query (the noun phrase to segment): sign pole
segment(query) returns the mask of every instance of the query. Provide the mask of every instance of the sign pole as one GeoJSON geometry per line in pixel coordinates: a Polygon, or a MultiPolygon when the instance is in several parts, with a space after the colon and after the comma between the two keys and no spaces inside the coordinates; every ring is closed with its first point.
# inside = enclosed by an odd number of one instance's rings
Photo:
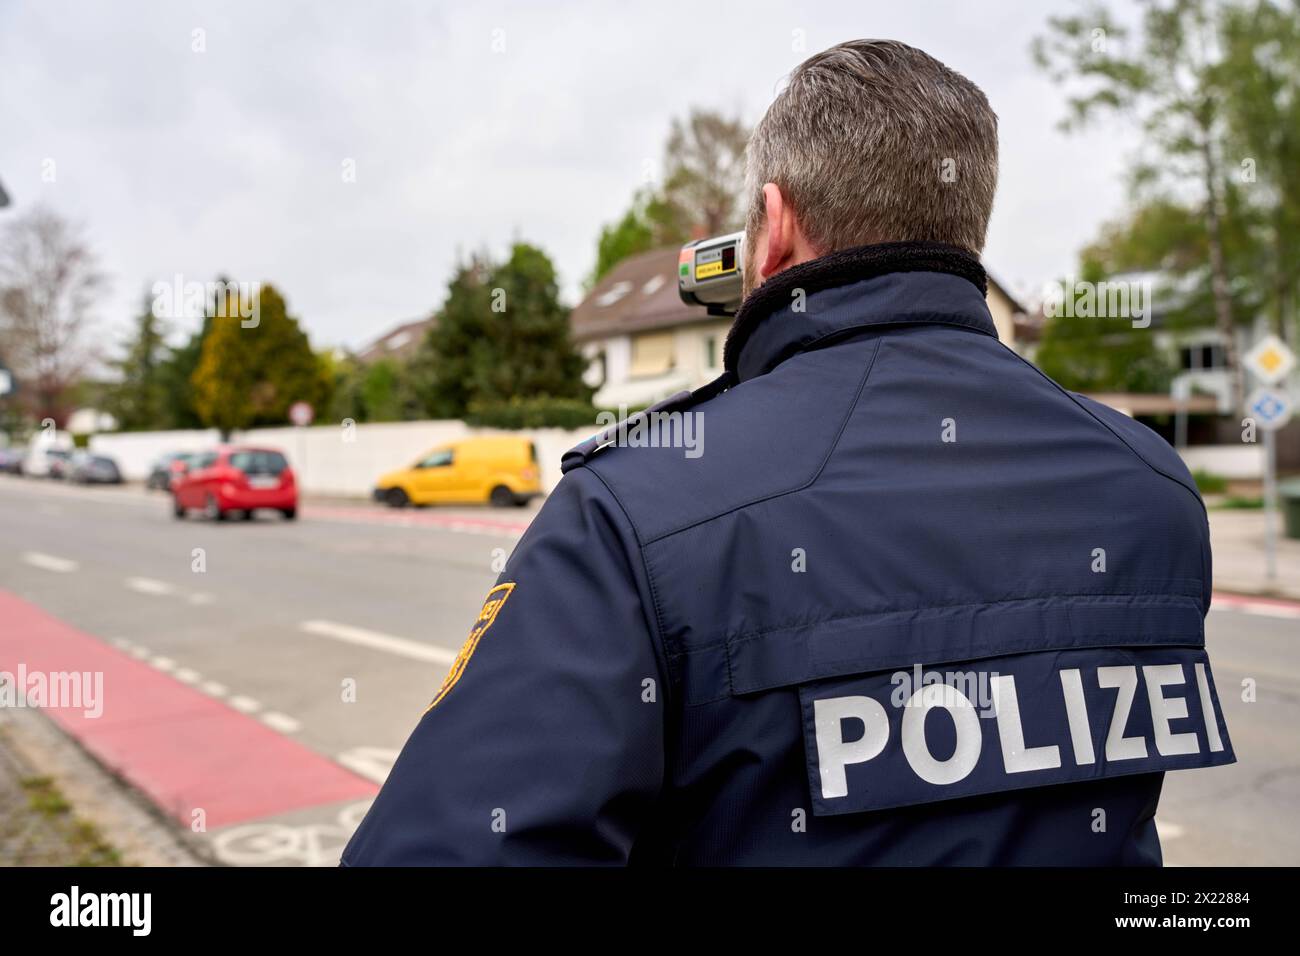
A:
{"type": "Polygon", "coordinates": [[[292,403],[288,411],[288,416],[295,429],[295,446],[300,480],[299,485],[300,491],[306,481],[308,465],[306,458],[307,454],[304,429],[311,424],[314,419],[314,409],[309,403],[302,401],[292,403]]]}
{"type": "Polygon", "coordinates": [[[1264,433],[1265,468],[1264,487],[1266,577],[1271,583],[1276,580],[1277,531],[1276,443],[1274,431],[1267,429],[1264,433]]]}
{"type": "Polygon", "coordinates": [[[1297,363],[1295,355],[1287,345],[1275,335],[1269,333],[1259,340],[1243,359],[1244,366],[1263,384],[1247,398],[1245,413],[1254,419],[1264,435],[1264,504],[1266,579],[1271,584],[1276,581],[1277,517],[1276,448],[1275,431],[1285,426],[1291,417],[1294,403],[1283,383],[1297,363]]]}

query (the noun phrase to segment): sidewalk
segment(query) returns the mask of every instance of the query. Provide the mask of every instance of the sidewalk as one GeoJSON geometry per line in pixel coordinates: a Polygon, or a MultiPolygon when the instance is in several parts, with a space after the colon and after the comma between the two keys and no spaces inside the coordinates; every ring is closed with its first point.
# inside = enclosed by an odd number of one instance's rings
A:
{"type": "Polygon", "coordinates": [[[1284,538],[1281,515],[1274,518],[1277,535],[1277,577],[1271,582],[1266,579],[1265,516],[1262,510],[1212,509],[1208,511],[1214,564],[1214,590],[1220,592],[1261,595],[1300,600],[1300,540],[1284,538]]]}
{"type": "Polygon", "coordinates": [[[97,828],[77,815],[54,780],[48,776],[42,776],[19,755],[8,738],[5,726],[0,725],[0,866],[117,866],[125,863],[117,849],[110,845],[97,828]]]}
{"type": "Polygon", "coordinates": [[[190,866],[207,864],[158,813],[95,762],[36,709],[0,709],[0,866],[190,866]]]}

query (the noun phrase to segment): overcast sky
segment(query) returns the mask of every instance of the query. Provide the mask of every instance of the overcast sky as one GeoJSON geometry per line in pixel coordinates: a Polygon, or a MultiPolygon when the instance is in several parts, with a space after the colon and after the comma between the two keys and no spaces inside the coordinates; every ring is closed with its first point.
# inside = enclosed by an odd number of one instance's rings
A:
{"type": "Polygon", "coordinates": [[[1001,119],[1001,178],[984,262],[995,276],[1022,293],[1069,271],[1100,223],[1122,210],[1122,161],[1132,148],[1112,129],[1072,138],[1057,131],[1064,95],[1030,63],[1027,45],[1049,15],[1075,6],[1054,0],[911,0],[907,2],[743,3],[517,2],[185,2],[181,0],[0,0],[0,178],[15,204],[0,213],[0,224],[40,202],[81,223],[114,284],[98,315],[107,338],[119,338],[145,291],[157,280],[205,281],[220,273],[275,282],[317,345],[361,345],[400,321],[426,314],[440,303],[458,253],[483,247],[499,255],[514,238],[536,242],[552,255],[571,305],[592,265],[599,227],[623,213],[636,186],[658,171],[669,121],[695,105],[740,113],[750,124],[759,118],[785,73],[810,53],[852,37],[890,37],[921,47],[982,86],[1001,119]],[[355,161],[355,182],[344,183],[343,163],[355,161]],[[197,29],[207,49],[195,53],[197,29]]]}

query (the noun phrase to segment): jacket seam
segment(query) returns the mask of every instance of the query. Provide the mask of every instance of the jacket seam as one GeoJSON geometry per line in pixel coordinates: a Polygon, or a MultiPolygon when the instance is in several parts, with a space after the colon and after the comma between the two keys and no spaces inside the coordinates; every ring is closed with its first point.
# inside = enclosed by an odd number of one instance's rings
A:
{"type": "MultiPolygon", "coordinates": [[[[1003,599],[990,602],[964,602],[953,604],[933,604],[908,608],[897,608],[825,618],[810,622],[786,624],[717,639],[706,644],[693,644],[669,655],[674,658],[685,657],[692,654],[761,639],[771,634],[879,617],[883,615],[917,613],[936,610],[952,610],[964,608],[991,608],[1047,598],[1071,601],[1082,598],[1112,598],[1139,599],[1147,603],[1171,603],[1167,601],[1158,602],[1159,598],[1170,597],[1199,603],[1199,594],[1170,593],[1165,595],[1133,592],[1107,592],[1101,593],[1085,592],[1066,594],[1054,592],[1003,599]]],[[[1188,584],[1195,583],[1199,592],[1200,582],[1180,578],[1188,584]]]]}
{"type": "MultiPolygon", "coordinates": [[[[1104,649],[1152,649],[1185,648],[1204,651],[1205,641],[1188,641],[1184,632],[1169,632],[1155,635],[1146,640],[1118,639],[1109,637],[1084,639],[1074,643],[1055,641],[1038,645],[1028,638],[1005,644],[986,644],[977,648],[962,649],[959,656],[940,655],[927,658],[924,663],[928,667],[938,667],[950,664],[995,660],[1000,658],[1041,653],[1045,654],[1104,649]]],[[[744,696],[781,689],[800,688],[819,683],[844,679],[906,667],[899,659],[886,655],[864,656],[818,662],[801,676],[781,679],[777,682],[757,681],[739,690],[729,684],[729,696],[744,696]]],[[[702,703],[710,703],[725,698],[719,697],[702,703]]]]}
{"type": "Polygon", "coordinates": [[[1201,544],[1201,565],[1203,573],[1202,614],[1208,614],[1210,605],[1208,591],[1212,590],[1212,569],[1210,565],[1210,547],[1208,523],[1208,511],[1201,496],[1180,479],[1168,473],[1154,464],[1123,436],[1083,403],[1077,396],[1063,387],[1017,353],[1003,345],[1005,349],[1023,363],[1028,366],[1076,405],[1081,410],[1108,431],[1150,470],[1169,481],[1173,482],[1194,498],[1199,505],[1206,524],[1201,544]]]}
{"type": "MultiPolygon", "coordinates": [[[[605,489],[619,509],[628,525],[636,542],[637,551],[647,583],[653,607],[653,637],[665,670],[666,698],[672,693],[672,675],[670,665],[671,657],[663,633],[662,612],[657,588],[645,555],[645,548],[641,541],[640,534],[630,515],[617,494],[596,470],[588,466],[586,469],[605,489]]],[[[665,704],[671,702],[666,699],[665,704]]]]}
{"type": "Polygon", "coordinates": [[[683,532],[761,503],[805,490],[816,482],[833,455],[851,418],[856,410],[881,348],[883,337],[877,339],[859,384],[836,433],[821,461],[811,477],[793,487],[756,498],[718,513],[659,534],[645,541],[643,547],[647,547],[683,532]]]}
{"type": "MultiPolygon", "coordinates": [[[[725,691],[701,699],[683,700],[683,707],[690,708],[704,706],[733,698],[778,691],[795,691],[816,684],[898,669],[907,666],[885,656],[844,658],[820,662],[807,673],[777,682],[761,682],[737,690],[731,675],[732,654],[728,652],[728,679],[725,691]]],[[[1035,644],[1030,640],[976,649],[970,652],[963,651],[959,657],[942,656],[925,659],[926,667],[939,667],[946,664],[995,660],[1002,657],[1104,649],[1186,648],[1205,651],[1205,641],[1187,641],[1185,633],[1170,633],[1140,641],[1113,638],[1089,639],[1069,644],[1058,642],[1035,644]]]]}
{"type": "Polygon", "coordinates": [[[1019,361],[1031,369],[1096,422],[1108,431],[1149,469],[1167,480],[1173,482],[1193,497],[1204,512],[1206,507],[1200,496],[1181,480],[1160,468],[1147,459],[1131,442],[1080,401],[1079,397],[1069,391],[1056,382],[1031,363],[1000,342],[1005,350],[1019,361]]]}

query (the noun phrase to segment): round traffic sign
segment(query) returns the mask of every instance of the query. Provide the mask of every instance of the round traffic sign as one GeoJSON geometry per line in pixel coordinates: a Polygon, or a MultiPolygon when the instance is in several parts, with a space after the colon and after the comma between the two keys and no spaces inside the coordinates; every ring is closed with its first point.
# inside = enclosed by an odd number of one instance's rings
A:
{"type": "Polygon", "coordinates": [[[289,409],[288,413],[290,421],[296,426],[303,427],[311,424],[314,419],[314,410],[310,404],[306,402],[300,401],[292,404],[289,409]]]}

